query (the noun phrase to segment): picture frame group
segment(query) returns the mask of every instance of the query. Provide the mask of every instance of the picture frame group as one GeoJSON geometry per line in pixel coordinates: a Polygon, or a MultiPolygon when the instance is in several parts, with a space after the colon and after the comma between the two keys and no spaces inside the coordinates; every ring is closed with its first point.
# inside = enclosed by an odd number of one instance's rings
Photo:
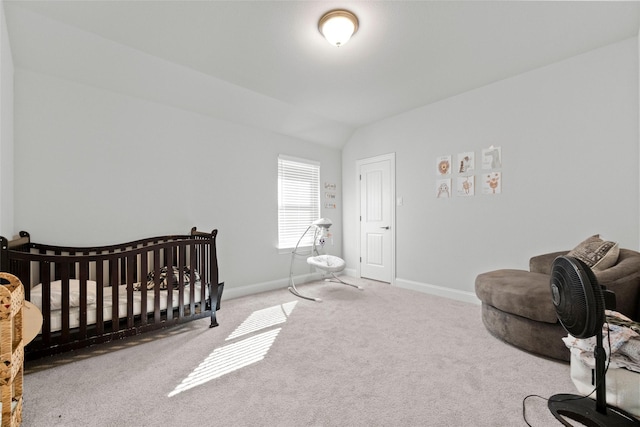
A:
{"type": "Polygon", "coordinates": [[[475,196],[477,191],[484,195],[498,195],[502,193],[502,147],[489,146],[480,151],[479,163],[476,159],[476,151],[466,151],[458,153],[455,157],[451,155],[437,156],[435,162],[435,172],[437,176],[435,184],[435,198],[468,197],[475,196]],[[480,164],[479,170],[475,164],[480,164]]]}

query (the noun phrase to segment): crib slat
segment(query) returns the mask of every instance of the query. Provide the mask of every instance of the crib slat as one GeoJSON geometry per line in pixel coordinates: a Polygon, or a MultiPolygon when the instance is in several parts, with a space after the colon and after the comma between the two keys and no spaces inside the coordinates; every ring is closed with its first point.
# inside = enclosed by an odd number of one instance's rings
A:
{"type": "Polygon", "coordinates": [[[118,318],[119,320],[119,304],[118,271],[118,259],[110,253],[109,264],[109,286],[111,287],[112,297],[112,314],[111,318],[112,332],[118,332],[120,328],[118,318]]]}
{"type": "Polygon", "coordinates": [[[88,285],[87,283],[89,275],[89,265],[88,261],[79,262],[79,282],[80,290],[79,313],[79,321],[80,319],[79,332],[81,338],[86,338],[87,334],[87,316],[88,294],[88,285]]]}
{"type": "Polygon", "coordinates": [[[39,272],[42,290],[42,297],[41,295],[43,320],[42,335],[43,341],[45,345],[51,345],[51,321],[50,288],[51,266],[49,262],[41,262],[39,272]]]}
{"type": "MultiPolygon", "coordinates": [[[[189,267],[191,274],[191,284],[195,283],[195,275],[197,259],[196,243],[192,241],[189,246],[189,267]]],[[[189,290],[189,314],[192,315],[195,313],[195,286],[191,286],[189,290]]],[[[205,279],[202,275],[206,273],[206,272],[198,270],[201,276],[201,280],[200,285],[201,289],[204,287],[205,279]]],[[[205,301],[201,299],[201,305],[205,301]]]]}
{"type": "Polygon", "coordinates": [[[177,317],[180,318],[184,317],[184,301],[185,281],[185,277],[184,273],[185,269],[185,262],[183,254],[184,248],[181,244],[175,247],[178,251],[177,258],[177,265],[179,273],[178,286],[178,299],[177,303],[178,307],[177,313],[177,317]]]}
{"type": "Polygon", "coordinates": [[[147,325],[148,321],[148,317],[147,315],[148,311],[147,302],[147,285],[148,263],[149,251],[145,251],[141,253],[140,266],[140,275],[139,280],[141,283],[141,287],[140,291],[141,295],[141,325],[147,325]]]}
{"type": "Polygon", "coordinates": [[[134,309],[133,305],[134,301],[133,291],[134,277],[134,271],[136,267],[135,258],[134,254],[132,252],[126,259],[126,281],[125,281],[127,288],[127,328],[132,328],[134,325],[134,309]]]}
{"type": "Polygon", "coordinates": [[[100,335],[104,334],[104,266],[104,262],[104,260],[96,261],[96,283],[97,281],[96,290],[96,333],[100,335]]]}
{"type": "MultiPolygon", "coordinates": [[[[173,248],[168,248],[165,250],[166,256],[167,276],[166,284],[167,286],[166,292],[167,298],[167,303],[166,318],[169,322],[173,317],[173,311],[171,308],[173,304],[173,275],[174,257],[174,253],[173,248]]],[[[178,275],[181,276],[181,274],[178,275]]]]}
{"type": "Polygon", "coordinates": [[[61,312],[61,325],[62,323],[61,336],[62,342],[68,342],[70,338],[70,325],[69,321],[70,311],[69,297],[70,299],[69,287],[70,265],[66,262],[60,264],[60,272],[56,271],[56,276],[60,275],[58,280],[61,280],[62,297],[61,312]]]}
{"type": "Polygon", "coordinates": [[[154,323],[159,324],[161,320],[160,299],[160,272],[162,261],[160,255],[160,248],[156,247],[154,250],[154,256],[153,260],[154,264],[154,303],[154,311],[153,309],[154,317],[154,323]]]}
{"type": "MultiPolygon", "coordinates": [[[[198,245],[197,250],[197,256],[196,256],[198,264],[198,268],[204,271],[208,271],[207,264],[207,254],[206,249],[202,245],[198,245]]],[[[202,284],[201,282],[200,297],[201,301],[205,302],[205,295],[207,283],[207,278],[201,276],[202,284]]]]}

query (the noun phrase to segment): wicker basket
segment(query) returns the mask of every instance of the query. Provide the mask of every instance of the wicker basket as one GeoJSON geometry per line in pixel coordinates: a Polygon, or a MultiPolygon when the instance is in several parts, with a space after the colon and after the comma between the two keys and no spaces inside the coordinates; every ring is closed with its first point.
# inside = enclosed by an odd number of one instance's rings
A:
{"type": "Polygon", "coordinates": [[[0,278],[3,286],[0,286],[0,380],[2,411],[1,426],[6,427],[20,426],[22,419],[24,349],[22,335],[22,327],[24,299],[24,289],[20,279],[8,273],[0,272],[0,278]]]}

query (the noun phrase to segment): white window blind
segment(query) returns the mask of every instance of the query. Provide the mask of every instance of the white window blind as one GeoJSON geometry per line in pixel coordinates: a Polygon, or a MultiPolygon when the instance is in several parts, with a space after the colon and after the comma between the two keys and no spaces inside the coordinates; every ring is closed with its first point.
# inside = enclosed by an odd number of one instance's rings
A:
{"type": "MultiPolygon", "coordinates": [[[[320,188],[319,184],[320,166],[317,162],[283,156],[279,156],[278,161],[278,224],[279,248],[293,248],[310,224],[320,217],[320,188]]],[[[299,246],[311,246],[313,237],[313,233],[308,233],[299,246]]]]}

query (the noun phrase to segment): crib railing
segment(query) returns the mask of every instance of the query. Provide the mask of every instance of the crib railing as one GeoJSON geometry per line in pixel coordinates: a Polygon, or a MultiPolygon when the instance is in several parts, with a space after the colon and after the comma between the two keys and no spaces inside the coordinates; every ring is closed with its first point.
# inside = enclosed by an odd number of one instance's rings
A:
{"type": "Polygon", "coordinates": [[[189,235],[176,235],[143,239],[119,245],[78,248],[34,243],[27,232],[21,232],[19,238],[10,242],[0,237],[0,270],[9,272],[20,278],[24,285],[26,299],[30,300],[32,288],[40,285],[43,322],[41,333],[27,348],[27,354],[44,355],[81,347],[208,316],[212,317],[211,326],[217,326],[215,313],[218,308],[223,285],[219,285],[216,246],[217,229],[210,233],[199,232],[194,228],[189,235]],[[60,328],[52,328],[52,315],[55,311],[60,314],[60,328]],[[174,284],[172,274],[175,267],[179,273],[174,284]],[[163,290],[162,273],[163,267],[167,272],[163,290]],[[133,309],[136,298],[140,305],[138,310],[133,309]],[[52,306],[57,300],[59,292],[60,307],[52,306]],[[111,293],[111,298],[106,300],[107,291],[111,293]],[[200,286],[195,286],[199,274],[200,286]],[[123,298],[127,307],[121,307],[123,298]],[[73,315],[76,325],[70,320],[73,315]]]}

